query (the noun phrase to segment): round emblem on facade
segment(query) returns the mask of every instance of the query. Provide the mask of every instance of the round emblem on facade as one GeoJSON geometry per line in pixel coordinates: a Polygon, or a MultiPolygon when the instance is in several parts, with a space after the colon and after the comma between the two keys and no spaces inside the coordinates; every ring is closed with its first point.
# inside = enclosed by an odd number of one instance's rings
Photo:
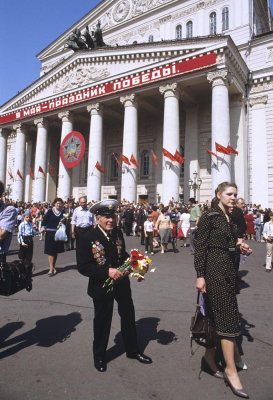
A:
{"type": "Polygon", "coordinates": [[[66,135],[61,144],[60,151],[60,155],[63,165],[68,168],[72,168],[79,164],[85,152],[85,140],[83,136],[80,132],[74,131],[73,131],[66,135]]]}
{"type": "Polygon", "coordinates": [[[128,0],[125,0],[121,1],[114,7],[112,15],[114,20],[114,21],[119,22],[123,20],[128,16],[130,9],[130,3],[128,0]]]}

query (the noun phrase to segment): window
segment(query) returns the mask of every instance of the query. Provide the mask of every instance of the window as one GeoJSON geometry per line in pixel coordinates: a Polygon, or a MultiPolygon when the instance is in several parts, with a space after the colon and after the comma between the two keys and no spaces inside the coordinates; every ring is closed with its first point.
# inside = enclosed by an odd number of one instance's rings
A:
{"type": "Polygon", "coordinates": [[[192,21],[188,21],[186,25],[186,37],[188,38],[192,38],[193,36],[193,25],[192,21]]]}
{"type": "Polygon", "coordinates": [[[176,26],[176,39],[180,39],[178,40],[182,39],[182,27],[183,26],[180,25],[176,26]]]}
{"type": "MultiPolygon", "coordinates": [[[[114,154],[111,155],[110,164],[110,180],[117,180],[118,176],[118,164],[114,156],[114,154]]],[[[115,155],[117,158],[118,160],[119,156],[116,152],[115,155]]]]}
{"type": "Polygon", "coordinates": [[[222,31],[228,30],[229,28],[229,8],[227,7],[225,7],[222,12],[222,31]]]}
{"type": "Polygon", "coordinates": [[[146,150],[144,150],[141,155],[141,177],[145,178],[149,177],[150,169],[150,161],[149,152],[146,150]]]}
{"type": "Polygon", "coordinates": [[[154,42],[154,36],[153,35],[149,35],[148,42],[154,42]]]}
{"type": "Polygon", "coordinates": [[[216,12],[212,12],[209,17],[209,34],[211,35],[215,35],[216,33],[216,12]]]}
{"type": "MultiPolygon", "coordinates": [[[[184,162],[180,167],[180,177],[184,178],[182,177],[184,177],[184,172],[185,168],[184,167],[184,162]]],[[[182,156],[183,158],[184,156],[184,147],[182,146],[180,146],[180,153],[182,156]]]]}

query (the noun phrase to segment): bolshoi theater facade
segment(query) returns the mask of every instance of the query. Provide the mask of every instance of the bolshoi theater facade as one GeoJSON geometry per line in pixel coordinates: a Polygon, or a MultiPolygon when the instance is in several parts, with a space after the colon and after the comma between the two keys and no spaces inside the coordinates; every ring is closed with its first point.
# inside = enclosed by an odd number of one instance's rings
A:
{"type": "Polygon", "coordinates": [[[14,200],[33,201],[37,202],[52,200],[57,195],[65,199],[87,194],[89,201],[109,198],[166,203],[170,200],[187,199],[195,194],[201,203],[211,199],[214,188],[222,181],[236,181],[240,194],[247,202],[260,204],[264,207],[273,207],[273,44],[272,19],[265,0],[104,0],[36,56],[41,62],[40,77],[29,86],[0,107],[0,180],[4,181],[9,195],[14,200]],[[75,149],[81,148],[81,160],[69,169],[60,156],[60,148],[71,132],[80,132],[85,142],[73,143],[75,149]],[[194,191],[188,181],[197,176],[201,187],[194,191]],[[103,38],[102,44],[95,38],[101,28],[103,38]],[[179,153],[180,159],[172,156],[179,153]]]}

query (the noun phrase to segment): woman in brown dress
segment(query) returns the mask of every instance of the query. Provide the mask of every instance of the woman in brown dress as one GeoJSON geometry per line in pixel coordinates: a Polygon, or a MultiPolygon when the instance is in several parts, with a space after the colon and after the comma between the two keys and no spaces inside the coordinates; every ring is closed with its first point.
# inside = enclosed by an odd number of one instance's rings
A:
{"type": "MultiPolygon", "coordinates": [[[[197,274],[196,288],[205,294],[205,298],[206,310],[216,329],[217,335],[220,340],[222,350],[226,366],[224,373],[220,372],[215,361],[216,346],[213,348],[207,349],[202,361],[208,366],[215,377],[224,378],[227,383],[235,395],[248,399],[248,395],[244,390],[237,372],[236,363],[242,363],[237,348],[235,338],[240,335],[240,319],[236,296],[236,271],[234,263],[235,259],[237,241],[236,226],[232,224],[229,213],[234,206],[237,194],[237,187],[235,183],[223,182],[216,188],[216,202],[211,210],[203,214],[199,221],[196,241],[195,256],[195,267],[197,274]]],[[[250,254],[251,250],[246,243],[238,245],[242,254],[250,254]]]]}

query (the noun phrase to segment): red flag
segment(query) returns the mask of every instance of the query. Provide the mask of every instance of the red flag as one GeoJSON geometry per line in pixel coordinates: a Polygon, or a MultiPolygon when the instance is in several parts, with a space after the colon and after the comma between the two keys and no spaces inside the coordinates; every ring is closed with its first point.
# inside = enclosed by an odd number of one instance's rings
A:
{"type": "Polygon", "coordinates": [[[158,163],[156,154],[152,151],[151,151],[154,163],[156,168],[158,167],[158,163]]]}
{"type": "Polygon", "coordinates": [[[33,181],[34,179],[34,175],[32,170],[30,166],[28,169],[30,177],[32,178],[33,181]]]}
{"type": "Polygon", "coordinates": [[[132,153],[130,160],[131,163],[135,166],[137,167],[135,168],[139,168],[139,163],[138,163],[132,153]]]}
{"type": "Polygon", "coordinates": [[[131,165],[129,159],[125,156],[122,154],[121,155],[121,160],[128,165],[131,165]]]}
{"type": "Polygon", "coordinates": [[[49,165],[49,173],[53,178],[55,176],[56,172],[55,168],[50,164],[49,165]]]}
{"type": "Polygon", "coordinates": [[[181,165],[185,162],[185,159],[177,149],[174,156],[176,161],[181,165]]]}
{"type": "Polygon", "coordinates": [[[120,161],[114,152],[113,155],[115,159],[115,160],[119,166],[120,167],[122,168],[122,165],[120,161]]]}
{"type": "Polygon", "coordinates": [[[215,142],[216,152],[219,152],[225,154],[230,155],[230,151],[225,147],[220,144],[219,144],[215,142]]]}
{"type": "Polygon", "coordinates": [[[100,163],[97,161],[95,167],[99,172],[104,173],[104,171],[100,163]]]}
{"type": "Polygon", "coordinates": [[[9,167],[8,172],[10,179],[13,179],[13,175],[11,170],[9,167]]]}
{"type": "Polygon", "coordinates": [[[19,172],[19,168],[17,171],[17,175],[23,180],[23,177],[20,171],[19,172]]]}
{"type": "Polygon", "coordinates": [[[168,151],[166,149],[162,148],[162,152],[164,156],[168,158],[172,161],[177,161],[175,157],[168,151]]]}
{"type": "Polygon", "coordinates": [[[231,155],[231,153],[238,155],[238,151],[236,151],[233,147],[229,146],[227,146],[227,149],[231,155]]]}
{"type": "Polygon", "coordinates": [[[46,174],[41,166],[39,166],[38,171],[39,172],[43,173],[44,176],[46,176],[46,174]]]}
{"type": "Polygon", "coordinates": [[[218,158],[217,154],[210,150],[206,149],[207,152],[212,155],[217,157],[218,158]]]}

